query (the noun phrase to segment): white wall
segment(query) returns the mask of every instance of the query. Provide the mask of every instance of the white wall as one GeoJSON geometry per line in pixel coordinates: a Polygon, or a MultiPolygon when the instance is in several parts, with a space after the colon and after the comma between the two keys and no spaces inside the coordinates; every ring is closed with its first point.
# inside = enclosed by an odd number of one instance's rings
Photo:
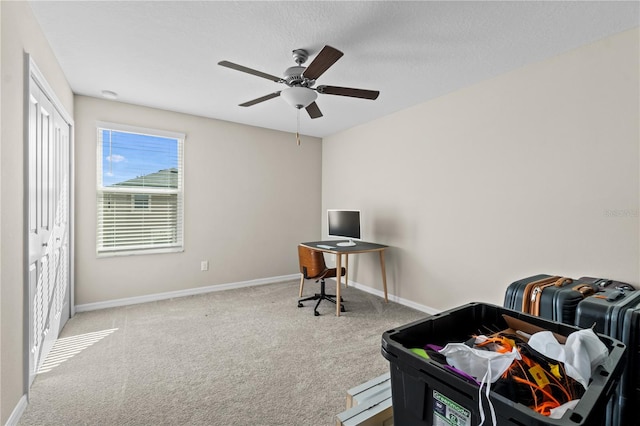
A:
{"type": "MultiPolygon", "coordinates": [[[[324,139],[322,208],[358,208],[363,211],[365,239],[389,245],[387,264],[390,293],[433,309],[445,309],[474,300],[501,304],[506,286],[515,279],[538,273],[561,274],[577,278],[582,275],[604,276],[640,285],[639,216],[639,30],[635,29],[470,87],[324,139]]],[[[362,256],[354,261],[349,275],[358,283],[382,289],[376,256],[362,256]]]]}
{"type": "Polygon", "coordinates": [[[318,239],[321,207],[321,140],[304,136],[301,146],[297,146],[293,134],[82,96],[75,97],[76,151],[76,301],[78,305],[221,284],[229,284],[298,273],[297,244],[302,241],[318,239]],[[96,120],[185,133],[184,163],[185,173],[185,249],[183,253],[161,254],[103,258],[96,258],[96,120]],[[200,272],[200,263],[203,259],[210,262],[209,272],[200,272]]]}
{"type": "Polygon", "coordinates": [[[26,331],[24,327],[23,234],[23,218],[26,214],[23,203],[23,159],[24,75],[24,51],[30,54],[69,114],[73,114],[73,96],[64,76],[27,2],[14,2],[0,1],[1,38],[1,93],[0,168],[2,175],[0,183],[0,196],[2,211],[0,218],[0,233],[2,237],[0,255],[0,424],[6,423],[25,391],[23,347],[26,331]]]}

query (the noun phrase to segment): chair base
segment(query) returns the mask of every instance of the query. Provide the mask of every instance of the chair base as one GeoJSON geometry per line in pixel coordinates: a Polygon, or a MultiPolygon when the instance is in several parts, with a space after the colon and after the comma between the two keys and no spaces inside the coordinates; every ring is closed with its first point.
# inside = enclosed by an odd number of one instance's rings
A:
{"type": "MultiPolygon", "coordinates": [[[[321,280],[321,292],[317,293],[312,296],[304,298],[298,300],[298,308],[305,306],[301,302],[312,300],[318,300],[314,308],[314,316],[319,316],[320,315],[317,309],[321,301],[325,300],[329,301],[334,304],[337,304],[336,295],[328,294],[325,293],[325,284],[324,280],[321,280]]],[[[345,312],[344,304],[340,303],[340,311],[345,312]]],[[[343,302],[342,296],[339,302],[343,302]]]]}

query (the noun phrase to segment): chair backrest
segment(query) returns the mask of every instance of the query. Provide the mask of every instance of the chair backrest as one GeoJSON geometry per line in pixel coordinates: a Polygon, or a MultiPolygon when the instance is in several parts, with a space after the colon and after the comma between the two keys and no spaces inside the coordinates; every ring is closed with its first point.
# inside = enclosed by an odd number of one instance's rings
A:
{"type": "Polygon", "coordinates": [[[299,244],[298,248],[300,271],[306,279],[312,279],[321,276],[327,269],[324,259],[323,253],[321,251],[313,250],[299,244]]]}

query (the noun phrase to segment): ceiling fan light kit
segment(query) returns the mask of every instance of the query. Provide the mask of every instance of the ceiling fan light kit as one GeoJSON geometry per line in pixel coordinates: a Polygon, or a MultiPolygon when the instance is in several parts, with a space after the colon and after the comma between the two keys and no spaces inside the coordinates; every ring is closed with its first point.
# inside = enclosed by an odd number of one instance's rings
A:
{"type": "Polygon", "coordinates": [[[309,88],[299,86],[287,88],[281,91],[280,96],[289,104],[294,107],[298,109],[305,108],[317,99],[317,93],[313,90],[309,88]]]}

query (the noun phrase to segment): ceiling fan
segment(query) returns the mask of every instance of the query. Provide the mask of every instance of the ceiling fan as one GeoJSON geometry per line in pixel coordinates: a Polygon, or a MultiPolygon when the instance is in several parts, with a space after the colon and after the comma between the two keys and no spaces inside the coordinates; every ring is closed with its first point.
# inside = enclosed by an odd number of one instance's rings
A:
{"type": "Polygon", "coordinates": [[[282,78],[227,61],[220,61],[219,65],[267,79],[275,82],[284,84],[288,87],[280,91],[274,92],[238,105],[248,107],[280,96],[288,103],[298,109],[305,108],[312,120],[323,116],[315,101],[318,93],[351,97],[374,100],[379,96],[379,91],[322,85],[314,87],[316,80],[338,60],[343,56],[342,52],[326,44],[324,47],[307,67],[302,66],[310,56],[305,49],[297,49],[292,52],[293,58],[297,65],[287,68],[284,72],[282,78]]]}

